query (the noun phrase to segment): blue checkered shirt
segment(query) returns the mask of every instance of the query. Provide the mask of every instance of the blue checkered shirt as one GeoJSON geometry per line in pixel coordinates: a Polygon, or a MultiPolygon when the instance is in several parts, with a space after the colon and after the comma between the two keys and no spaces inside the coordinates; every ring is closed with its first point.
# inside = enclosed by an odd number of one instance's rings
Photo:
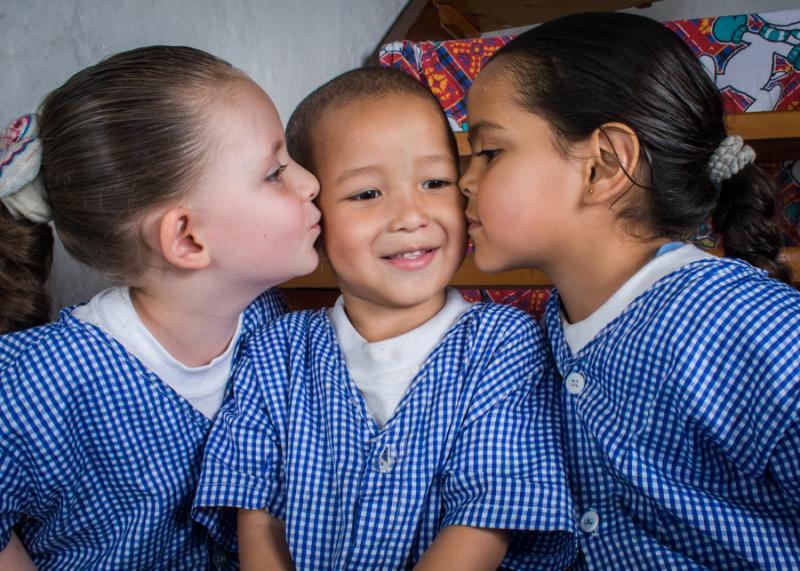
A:
{"type": "MultiPolygon", "coordinates": [[[[235,558],[227,561],[222,550],[207,539],[208,533],[190,520],[191,502],[200,471],[204,443],[212,423],[101,330],[72,316],[68,307],[56,323],[0,337],[0,548],[6,548],[13,526],[39,570],[115,569],[198,570],[215,566],[236,568],[235,558]]],[[[243,313],[243,333],[266,325],[285,310],[284,298],[276,291],[264,294],[243,313]]]]}
{"type": "Polygon", "coordinates": [[[605,570],[666,569],[800,569],[800,293],[767,277],[764,273],[740,261],[713,259],[693,262],[656,282],[573,357],[562,335],[557,292],[549,302],[544,320],[563,383],[564,439],[579,528],[580,553],[575,567],[605,570]]]}
{"type": "MultiPolygon", "coordinates": [[[[561,569],[573,559],[575,551],[572,514],[558,432],[557,394],[553,389],[551,361],[536,324],[525,313],[510,307],[478,304],[466,311],[431,353],[393,415],[382,428],[378,428],[348,372],[326,311],[291,313],[248,341],[247,351],[234,376],[234,398],[223,407],[210,437],[195,505],[195,518],[215,530],[221,520],[234,514],[234,510],[212,506],[264,509],[284,521],[293,560],[298,569],[390,570],[410,568],[423,554],[443,526],[456,525],[551,532],[515,534],[504,566],[519,569],[561,569]]],[[[220,541],[231,542],[233,538],[219,535],[220,541]]]]}

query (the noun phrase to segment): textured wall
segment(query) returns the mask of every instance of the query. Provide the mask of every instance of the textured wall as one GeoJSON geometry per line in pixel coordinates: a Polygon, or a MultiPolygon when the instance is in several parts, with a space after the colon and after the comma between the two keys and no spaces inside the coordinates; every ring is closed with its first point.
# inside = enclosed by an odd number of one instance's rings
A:
{"type": "MultiPolygon", "coordinates": [[[[143,45],[158,44],[184,44],[202,48],[229,61],[246,72],[270,94],[284,120],[304,95],[339,72],[361,65],[372,52],[405,5],[404,0],[0,0],[0,122],[3,128],[12,118],[35,109],[46,94],[78,70],[116,52],[143,45]]],[[[54,306],[60,307],[89,297],[105,283],[100,277],[70,260],[58,250],[56,264],[51,278],[54,306]]]]}

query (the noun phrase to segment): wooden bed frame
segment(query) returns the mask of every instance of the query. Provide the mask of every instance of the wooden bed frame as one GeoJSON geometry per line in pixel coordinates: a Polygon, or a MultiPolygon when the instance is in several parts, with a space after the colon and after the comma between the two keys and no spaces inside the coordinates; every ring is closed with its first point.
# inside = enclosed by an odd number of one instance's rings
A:
{"type": "MultiPolygon", "coordinates": [[[[416,41],[476,37],[485,32],[530,25],[571,13],[590,11],[609,11],[633,7],[648,7],[652,2],[613,0],[561,0],[557,2],[545,0],[411,0],[380,44],[401,39],[416,41]]],[[[726,116],[730,133],[741,135],[756,151],[760,160],[773,161],[800,159],[800,110],[733,114],[726,116]]],[[[332,304],[338,292],[334,278],[328,266],[323,262],[313,274],[286,282],[282,287],[293,308],[321,307],[332,304]]],[[[471,257],[467,258],[453,280],[451,285],[475,288],[544,287],[551,284],[544,274],[535,270],[519,270],[495,274],[486,274],[477,269],[471,257]]],[[[800,247],[789,247],[781,254],[792,270],[794,282],[800,286],[800,247]]],[[[460,156],[467,157],[470,153],[469,144],[465,133],[456,133],[460,156]]]]}

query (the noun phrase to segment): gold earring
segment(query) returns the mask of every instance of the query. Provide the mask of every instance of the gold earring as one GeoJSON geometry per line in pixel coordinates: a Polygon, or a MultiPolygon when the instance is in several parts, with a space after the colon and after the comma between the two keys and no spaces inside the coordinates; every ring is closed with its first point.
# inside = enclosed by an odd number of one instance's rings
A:
{"type": "Polygon", "coordinates": [[[588,187],[587,193],[590,194],[594,193],[593,192],[593,188],[592,187],[588,187]]]}

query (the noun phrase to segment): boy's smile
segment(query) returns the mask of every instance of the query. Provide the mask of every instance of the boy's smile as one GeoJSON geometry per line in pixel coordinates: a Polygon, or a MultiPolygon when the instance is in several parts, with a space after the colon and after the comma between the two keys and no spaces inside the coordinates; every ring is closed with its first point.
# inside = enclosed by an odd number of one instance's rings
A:
{"type": "Polygon", "coordinates": [[[419,97],[404,95],[389,95],[376,101],[351,103],[324,114],[317,129],[313,152],[316,171],[321,181],[320,208],[323,213],[323,243],[350,315],[361,306],[417,312],[427,320],[443,306],[445,288],[463,260],[466,237],[462,198],[457,187],[457,167],[448,136],[446,123],[434,103],[419,97]]]}

